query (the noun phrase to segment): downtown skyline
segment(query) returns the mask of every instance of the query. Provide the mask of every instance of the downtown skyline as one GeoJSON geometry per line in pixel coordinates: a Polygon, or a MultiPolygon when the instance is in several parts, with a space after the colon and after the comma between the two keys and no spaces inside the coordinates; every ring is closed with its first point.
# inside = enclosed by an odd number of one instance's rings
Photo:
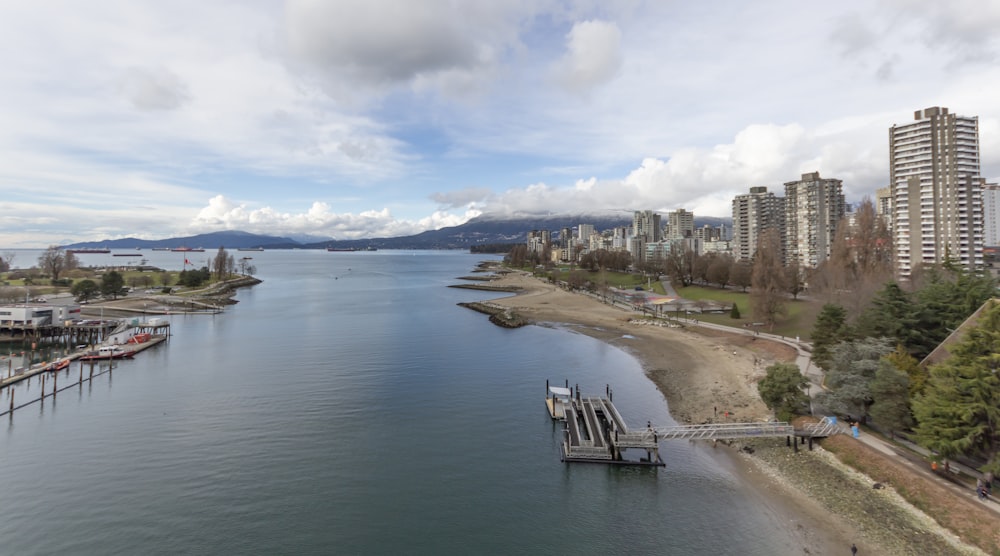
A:
{"type": "Polygon", "coordinates": [[[18,248],[127,237],[150,239],[227,230],[296,237],[307,235],[349,239],[401,236],[463,223],[480,214],[508,217],[522,214],[685,209],[704,216],[729,216],[733,197],[754,186],[776,187],[809,171],[842,181],[847,202],[856,202],[889,184],[888,129],[924,107],[947,106],[955,113],[979,118],[982,176],[993,182],[1000,176],[1000,106],[993,91],[1000,80],[1000,40],[990,31],[1000,24],[1000,6],[970,1],[948,3],[895,0],[812,5],[784,1],[747,5],[735,2],[390,2],[357,2],[134,3],[106,1],[0,5],[0,43],[6,72],[0,72],[5,101],[0,107],[0,246],[18,248]]]}

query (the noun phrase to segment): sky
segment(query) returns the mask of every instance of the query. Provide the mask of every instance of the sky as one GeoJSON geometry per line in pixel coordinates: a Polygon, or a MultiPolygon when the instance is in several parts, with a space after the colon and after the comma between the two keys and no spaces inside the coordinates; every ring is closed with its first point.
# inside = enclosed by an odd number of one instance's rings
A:
{"type": "Polygon", "coordinates": [[[135,0],[0,0],[0,247],[24,248],[129,237],[157,239],[230,229],[281,236],[347,239],[403,236],[463,223],[474,217],[689,209],[697,216],[731,216],[731,198],[759,185],[783,195],[783,184],[812,171],[842,180],[848,202],[857,202],[888,183],[888,128],[913,121],[914,111],[937,105],[979,119],[982,176],[995,182],[1000,174],[1000,2],[976,0],[761,1],[583,0],[177,0],[166,2],[135,0]]]}

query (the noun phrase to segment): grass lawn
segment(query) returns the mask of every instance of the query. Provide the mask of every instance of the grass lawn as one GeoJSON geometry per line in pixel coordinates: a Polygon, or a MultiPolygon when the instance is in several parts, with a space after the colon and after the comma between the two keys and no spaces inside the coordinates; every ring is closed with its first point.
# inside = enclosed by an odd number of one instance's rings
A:
{"type": "MultiPolygon", "coordinates": [[[[678,294],[685,299],[714,301],[731,307],[735,302],[741,315],[741,319],[732,319],[729,314],[704,314],[698,318],[703,321],[727,326],[742,327],[753,322],[751,311],[749,294],[734,289],[723,289],[700,286],[689,286],[677,289],[678,294]]],[[[772,331],[762,327],[759,331],[790,337],[797,337],[808,342],[819,306],[810,301],[789,299],[786,305],[787,314],[779,318],[772,331]]]]}

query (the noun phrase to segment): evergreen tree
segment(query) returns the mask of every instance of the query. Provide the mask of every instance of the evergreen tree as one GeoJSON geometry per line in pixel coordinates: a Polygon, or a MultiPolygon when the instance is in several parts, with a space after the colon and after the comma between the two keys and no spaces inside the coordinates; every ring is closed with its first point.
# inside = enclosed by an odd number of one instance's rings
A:
{"type": "Polygon", "coordinates": [[[830,351],[833,346],[847,339],[849,334],[846,322],[846,312],[842,306],[827,303],[823,306],[816,320],[811,336],[813,342],[812,359],[815,364],[824,369],[829,365],[830,351]]]}
{"type": "Polygon", "coordinates": [[[101,279],[100,291],[105,296],[110,296],[115,300],[124,286],[124,279],[121,274],[116,271],[111,271],[104,274],[101,279]]]}
{"type": "Polygon", "coordinates": [[[909,386],[909,397],[912,399],[923,392],[928,375],[927,370],[920,366],[919,361],[907,352],[903,345],[897,345],[896,349],[885,357],[897,370],[906,374],[908,378],[909,386]]]}
{"type": "Polygon", "coordinates": [[[873,401],[869,412],[873,420],[881,427],[889,431],[892,437],[896,431],[905,430],[912,425],[911,411],[909,405],[909,380],[906,374],[898,370],[887,358],[883,358],[870,385],[871,394],[873,401]]]}
{"type": "Polygon", "coordinates": [[[797,365],[790,363],[777,363],[766,368],[766,376],[758,382],[758,390],[762,400],[768,407],[774,411],[777,418],[783,421],[789,421],[797,414],[805,413],[808,406],[809,399],[804,390],[809,384],[808,379],[801,374],[797,365]]]}
{"type": "Polygon", "coordinates": [[[736,303],[734,301],[732,308],[730,312],[730,317],[733,319],[740,319],[741,317],[740,312],[736,303]]]}
{"type": "Polygon", "coordinates": [[[836,413],[853,415],[863,420],[875,399],[871,389],[871,383],[874,379],[882,357],[892,352],[891,341],[886,338],[869,338],[839,343],[833,348],[825,380],[826,391],[816,397],[821,403],[836,413]]]}
{"type": "Polygon", "coordinates": [[[888,282],[876,294],[869,307],[858,319],[854,327],[854,332],[857,337],[889,337],[905,345],[911,345],[911,338],[917,322],[917,309],[912,302],[908,294],[902,290],[896,282],[888,282]]]}
{"type": "Polygon", "coordinates": [[[966,336],[950,349],[951,356],[941,363],[933,366],[923,395],[917,397],[913,403],[914,414],[918,423],[915,429],[917,440],[923,446],[949,458],[959,456],[982,458],[987,462],[978,469],[985,473],[1000,474],[1000,359],[1000,306],[992,301],[982,315],[978,324],[967,332],[966,336]]]}

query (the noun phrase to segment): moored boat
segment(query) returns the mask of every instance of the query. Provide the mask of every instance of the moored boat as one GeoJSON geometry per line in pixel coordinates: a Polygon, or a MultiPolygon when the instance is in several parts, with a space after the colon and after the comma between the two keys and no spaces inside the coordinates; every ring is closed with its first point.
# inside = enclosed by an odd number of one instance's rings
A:
{"type": "Polygon", "coordinates": [[[81,361],[101,360],[122,359],[134,358],[135,352],[130,350],[126,350],[118,346],[105,346],[100,348],[96,351],[92,351],[80,357],[81,361]]]}

